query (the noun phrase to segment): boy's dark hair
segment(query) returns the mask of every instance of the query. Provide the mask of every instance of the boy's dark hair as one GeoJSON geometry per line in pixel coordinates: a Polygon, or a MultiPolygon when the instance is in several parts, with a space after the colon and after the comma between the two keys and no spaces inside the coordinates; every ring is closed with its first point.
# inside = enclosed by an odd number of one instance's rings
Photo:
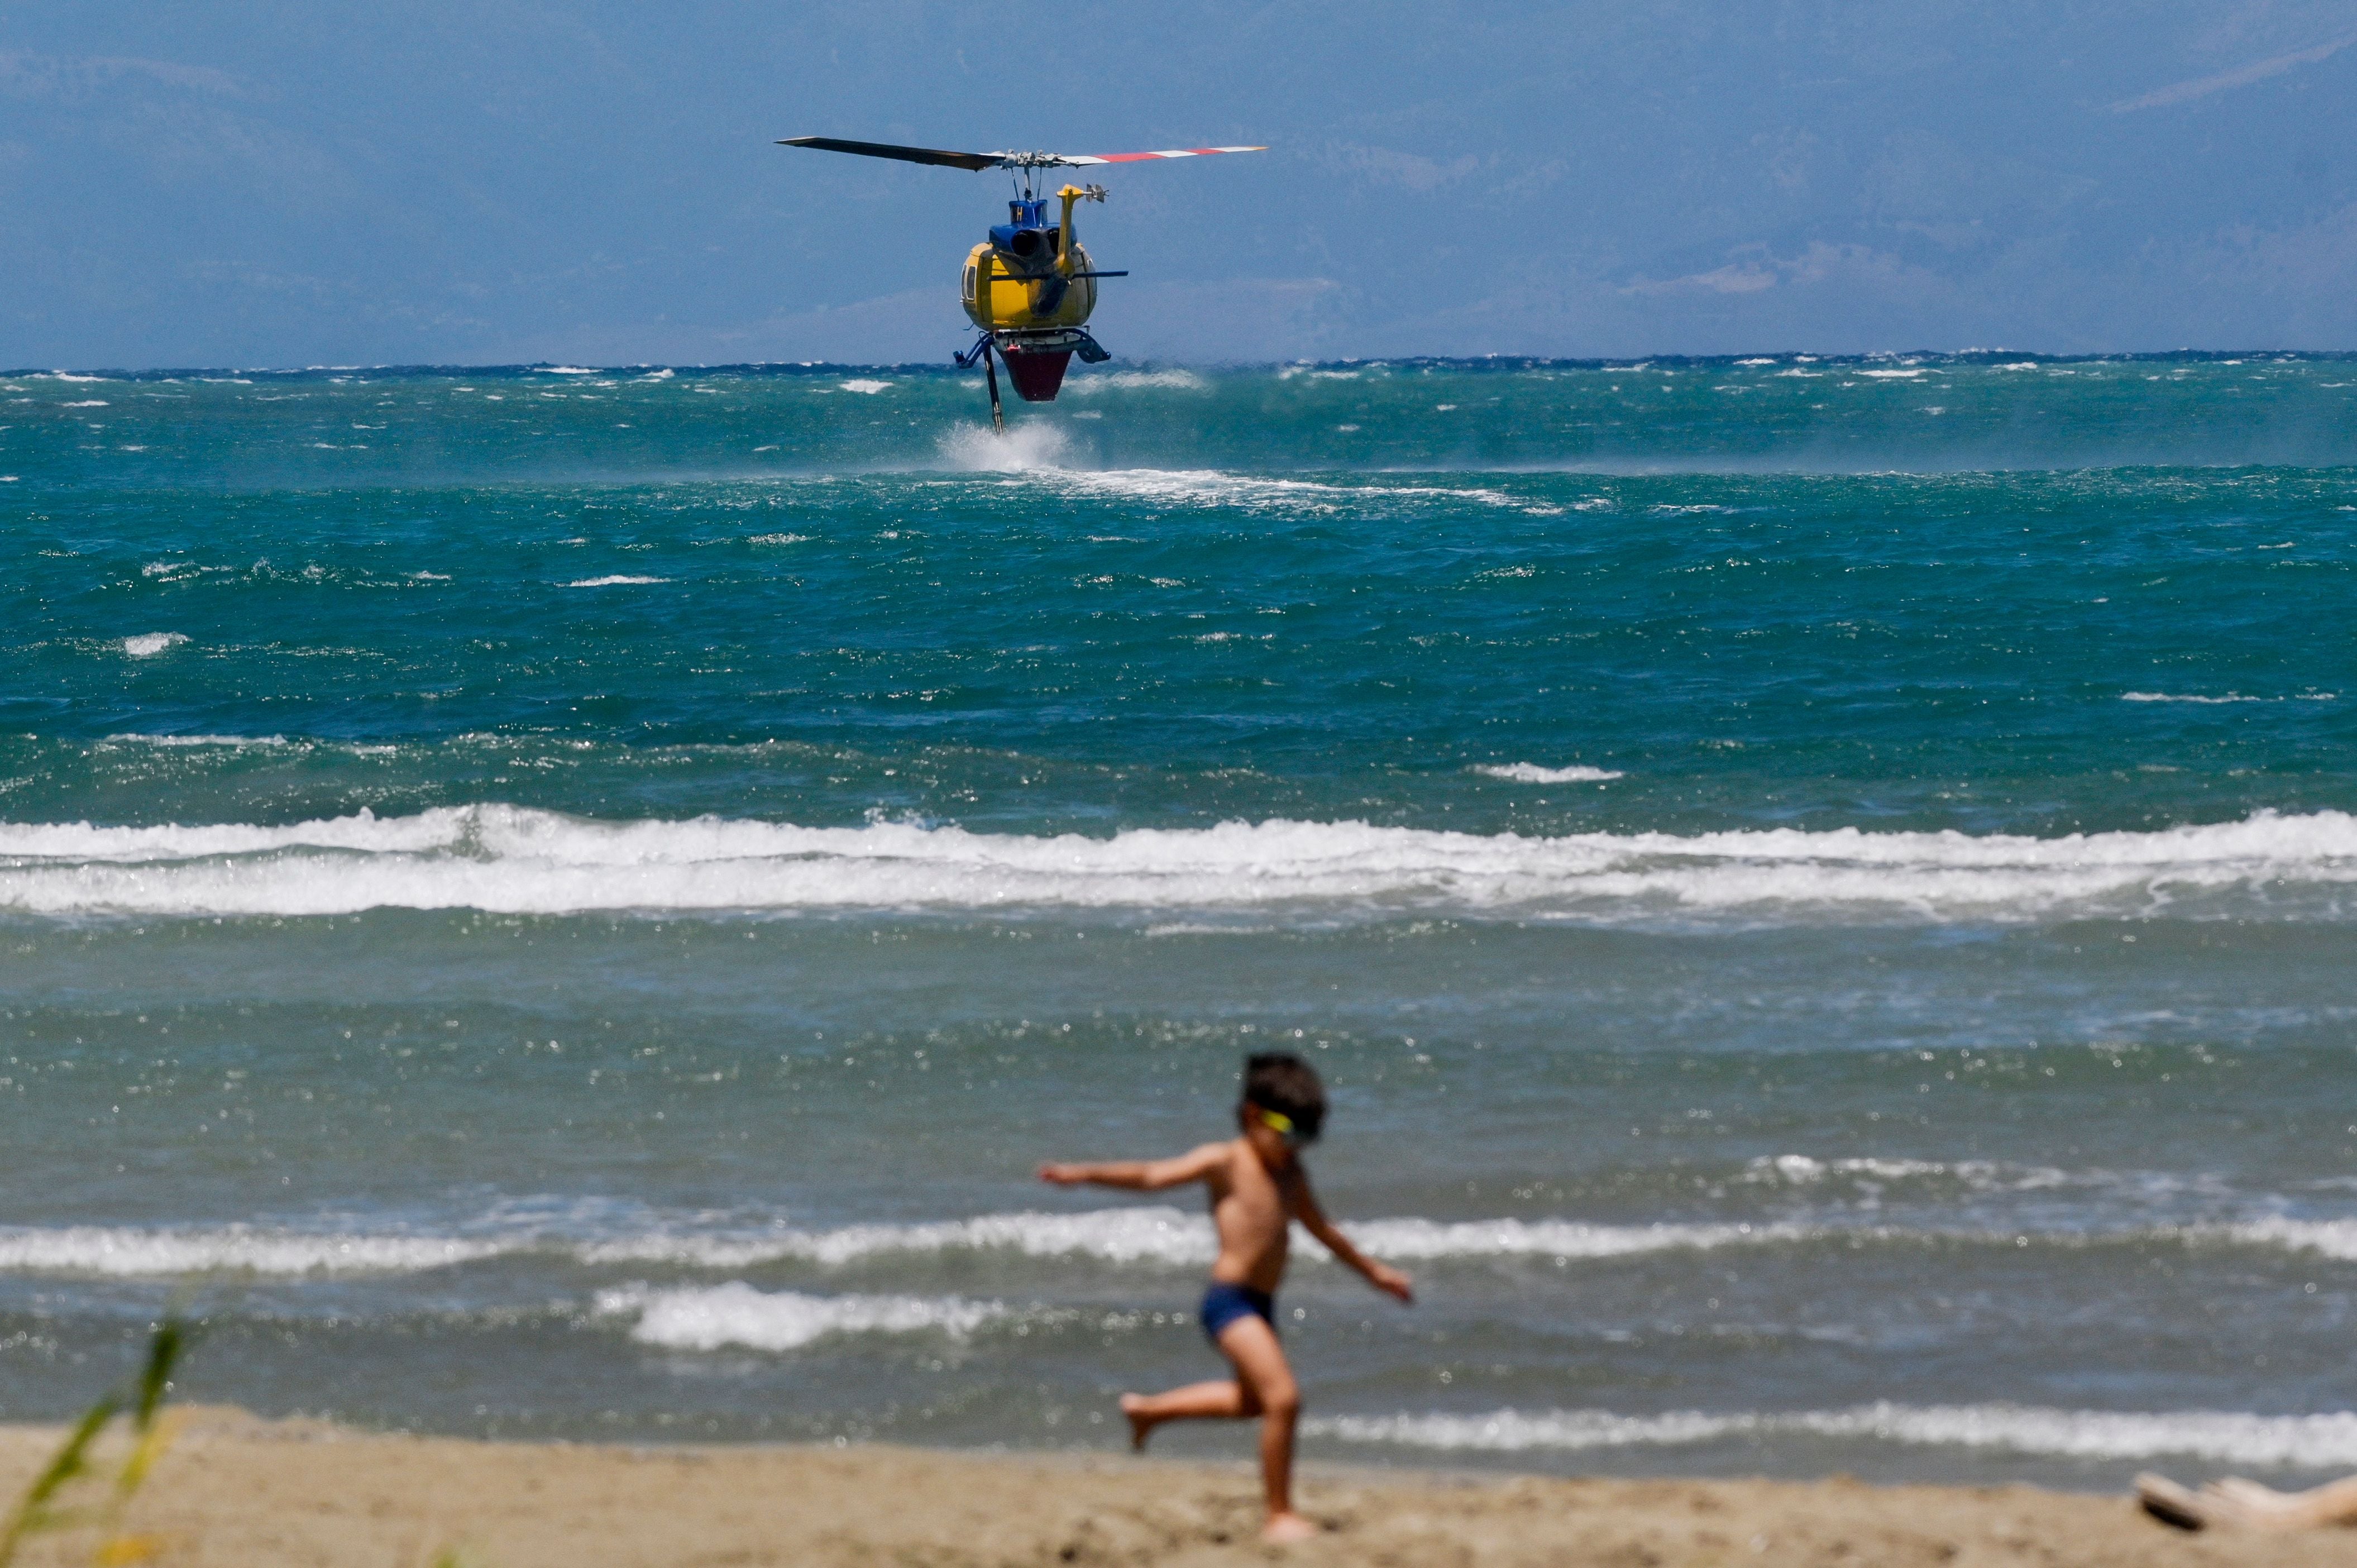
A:
{"type": "Polygon", "coordinates": [[[1242,1098],[1244,1102],[1280,1113],[1291,1120],[1305,1141],[1318,1136],[1327,1107],[1323,1086],[1315,1071],[1298,1057],[1287,1052],[1254,1053],[1246,1059],[1242,1098]]]}

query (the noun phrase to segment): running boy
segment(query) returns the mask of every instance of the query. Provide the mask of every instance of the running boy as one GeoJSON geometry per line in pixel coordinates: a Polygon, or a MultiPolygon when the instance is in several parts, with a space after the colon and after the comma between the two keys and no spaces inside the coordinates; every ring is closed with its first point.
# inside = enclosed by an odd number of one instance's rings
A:
{"type": "Polygon", "coordinates": [[[1250,1056],[1237,1113],[1242,1136],[1160,1161],[1044,1165],[1038,1174],[1055,1185],[1093,1184],[1147,1192],[1200,1181],[1208,1187],[1219,1251],[1200,1309],[1201,1327],[1235,1369],[1234,1379],[1189,1385],[1155,1395],[1125,1394],[1119,1402],[1140,1450],[1155,1426],[1170,1420],[1263,1417],[1260,1448],[1267,1511],[1263,1538],[1275,1542],[1308,1539],[1318,1529],[1293,1510],[1289,1488],[1299,1392],[1276,1336],[1275,1294],[1286,1269],[1290,1220],[1295,1220],[1375,1287],[1406,1303],[1413,1300],[1409,1277],[1363,1255],[1324,1216],[1311,1192],[1298,1153],[1318,1136],[1326,1107],[1322,1085],[1308,1065],[1286,1052],[1250,1056]]]}

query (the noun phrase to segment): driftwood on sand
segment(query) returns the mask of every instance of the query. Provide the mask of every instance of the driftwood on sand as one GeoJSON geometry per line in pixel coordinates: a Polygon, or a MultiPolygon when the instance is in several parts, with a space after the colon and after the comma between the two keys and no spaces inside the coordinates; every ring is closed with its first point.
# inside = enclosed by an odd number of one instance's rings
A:
{"type": "Polygon", "coordinates": [[[2357,1523],[2357,1476],[2298,1492],[2286,1493],[2244,1478],[2230,1477],[2207,1483],[2196,1491],[2154,1473],[2138,1475],[2135,1486],[2139,1504],[2155,1518],[2190,1531],[2209,1529],[2267,1531],[2286,1531],[2357,1523]]]}

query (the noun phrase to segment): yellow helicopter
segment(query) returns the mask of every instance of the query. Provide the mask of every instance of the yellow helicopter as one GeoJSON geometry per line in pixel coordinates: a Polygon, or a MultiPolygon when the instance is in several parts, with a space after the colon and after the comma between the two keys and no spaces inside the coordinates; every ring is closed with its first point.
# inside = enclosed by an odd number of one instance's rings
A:
{"type": "Polygon", "coordinates": [[[1011,199],[1009,222],[990,227],[987,241],[974,246],[964,263],[960,292],[966,313],[981,332],[974,345],[954,358],[962,369],[980,360],[986,371],[994,426],[1005,424],[993,355],[1004,360],[1017,392],[1026,402],[1053,402],[1073,353],[1089,364],[1110,359],[1084,326],[1096,304],[1096,279],[1128,275],[1125,271],[1097,271],[1076,238],[1072,210],[1079,200],[1104,201],[1103,187],[1065,185],[1054,196],[1060,203],[1060,222],[1047,218],[1050,199],[1034,195],[1036,171],[1267,150],[1261,146],[1205,147],[1105,155],[1065,155],[1039,152],[968,153],[819,137],[797,137],[777,144],[977,171],[1001,168],[1017,172],[1019,195],[1011,199]]]}

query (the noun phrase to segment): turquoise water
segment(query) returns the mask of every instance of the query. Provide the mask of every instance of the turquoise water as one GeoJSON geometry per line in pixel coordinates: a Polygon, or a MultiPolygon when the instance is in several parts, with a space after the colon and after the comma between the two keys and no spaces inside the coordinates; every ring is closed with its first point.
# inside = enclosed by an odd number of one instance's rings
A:
{"type": "MultiPolygon", "coordinates": [[[[16,1177],[0,1195],[0,1417],[71,1409],[175,1297],[211,1319],[190,1393],[389,1425],[521,1436],[878,1437],[955,1444],[1112,1445],[1111,1394],[1211,1369],[1190,1315],[1207,1241],[1193,1208],[1037,1187],[1037,1160],[1162,1151],[1221,1133],[1239,1055],[1277,1041],[1313,1056],[1337,1092],[1317,1171],[1329,1208],[1423,1283],[1409,1313],[1306,1261],[1285,1299],[1320,1454],[1360,1460],[2112,1482],[2153,1462],[2303,1473],[2357,1465],[2346,1335],[2357,1290],[2357,964],[2356,360],[2322,357],[1813,359],[1405,364],[1093,372],[992,437],[974,379],[931,369],[563,370],[0,378],[0,503],[9,545],[0,726],[0,1071],[16,1177]]],[[[1243,1453],[1240,1433],[1199,1431],[1174,1448],[1243,1453]]]]}

